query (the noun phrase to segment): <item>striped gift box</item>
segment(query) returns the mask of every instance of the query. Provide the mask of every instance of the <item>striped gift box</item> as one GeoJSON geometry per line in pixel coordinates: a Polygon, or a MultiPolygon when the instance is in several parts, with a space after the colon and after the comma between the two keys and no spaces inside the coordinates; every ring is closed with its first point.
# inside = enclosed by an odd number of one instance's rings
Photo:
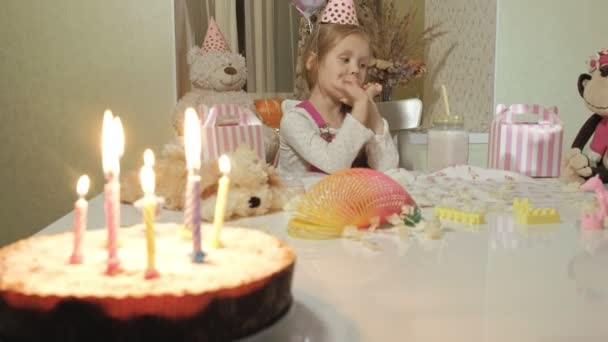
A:
{"type": "Polygon", "coordinates": [[[496,116],[491,124],[488,151],[488,168],[509,170],[533,177],[558,177],[560,173],[560,166],[562,153],[563,127],[561,120],[557,116],[558,111],[557,107],[546,107],[536,104],[531,105],[523,104],[514,104],[508,107],[502,104],[497,106],[496,116]],[[534,121],[519,122],[517,118],[526,114],[535,118],[534,121]]]}
{"type": "Polygon", "coordinates": [[[223,154],[231,152],[241,145],[247,145],[256,152],[261,161],[265,161],[265,154],[264,141],[262,133],[262,124],[258,117],[247,108],[241,107],[235,104],[219,104],[208,108],[203,104],[199,109],[202,116],[201,138],[202,144],[201,153],[201,157],[203,161],[218,159],[223,154]]]}

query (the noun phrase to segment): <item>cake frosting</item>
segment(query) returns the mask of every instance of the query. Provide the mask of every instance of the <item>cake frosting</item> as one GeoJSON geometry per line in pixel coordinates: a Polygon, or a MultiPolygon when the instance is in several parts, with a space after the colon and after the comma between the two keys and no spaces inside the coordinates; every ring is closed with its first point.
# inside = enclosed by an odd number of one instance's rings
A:
{"type": "MultiPolygon", "coordinates": [[[[85,234],[82,245],[83,263],[74,265],[68,263],[73,237],[71,233],[34,237],[17,242],[0,250],[0,319],[12,319],[17,321],[13,326],[32,324],[38,322],[18,322],[23,312],[55,315],[65,302],[93,305],[105,319],[117,322],[125,322],[145,317],[154,317],[170,322],[191,321],[198,319],[213,320],[218,329],[224,326],[231,330],[215,334],[208,326],[196,336],[207,336],[211,341],[213,336],[238,336],[258,330],[275,320],[286,311],[291,302],[291,280],[296,256],[292,249],[277,238],[255,230],[240,228],[223,228],[221,238],[223,249],[205,249],[205,263],[199,264],[191,262],[192,241],[180,234],[181,226],[176,224],[157,224],[155,228],[156,252],[156,268],[160,274],[159,278],[147,280],[144,276],[146,269],[146,242],[143,224],[119,230],[119,253],[121,272],[114,276],[106,276],[107,251],[105,245],[108,233],[104,230],[89,231],[85,234]]],[[[0,323],[0,336],[14,334],[0,323]]],[[[211,236],[211,226],[204,225],[201,236],[211,236]]]]}

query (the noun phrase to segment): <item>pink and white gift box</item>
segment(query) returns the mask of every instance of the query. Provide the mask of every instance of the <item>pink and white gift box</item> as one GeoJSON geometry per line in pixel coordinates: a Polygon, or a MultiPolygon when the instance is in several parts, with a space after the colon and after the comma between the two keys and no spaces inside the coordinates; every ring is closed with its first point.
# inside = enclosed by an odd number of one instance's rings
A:
{"type": "Polygon", "coordinates": [[[202,161],[214,160],[219,158],[223,154],[233,151],[238,147],[245,144],[255,151],[261,161],[265,161],[265,152],[262,128],[262,123],[258,117],[247,108],[241,107],[235,104],[220,104],[208,108],[203,104],[199,109],[202,117],[201,124],[201,139],[202,143],[201,154],[202,161]]]}
{"type": "Polygon", "coordinates": [[[531,105],[523,104],[514,104],[508,107],[502,104],[497,106],[496,116],[491,124],[488,151],[488,168],[509,170],[533,177],[558,177],[560,173],[560,166],[562,153],[563,131],[562,121],[557,117],[558,111],[557,107],[546,107],[536,104],[531,105]],[[525,121],[519,120],[524,115],[535,119],[525,121]]]}

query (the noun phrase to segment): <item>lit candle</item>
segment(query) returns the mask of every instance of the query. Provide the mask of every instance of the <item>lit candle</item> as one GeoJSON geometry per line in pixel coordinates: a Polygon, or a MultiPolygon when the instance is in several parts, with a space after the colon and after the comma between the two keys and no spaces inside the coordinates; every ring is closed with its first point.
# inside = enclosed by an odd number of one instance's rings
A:
{"type": "Polygon", "coordinates": [[[153,168],[154,162],[154,155],[152,151],[148,149],[144,153],[144,165],[141,170],[140,177],[142,187],[144,194],[141,205],[143,210],[143,217],[145,228],[147,251],[147,268],[145,274],[145,279],[151,279],[159,277],[159,273],[156,269],[155,264],[155,247],[154,224],[154,220],[156,212],[157,200],[154,193],[155,189],[155,176],[153,168]]]}
{"type": "Polygon", "coordinates": [[[88,175],[82,175],[79,179],[77,185],[77,192],[79,199],[75,202],[74,211],[74,222],[73,251],[69,261],[72,264],[78,264],[82,263],[81,243],[85,229],[86,231],[87,215],[88,203],[85,198],[89,188],[90,182],[88,175]]]}
{"type": "Polygon", "coordinates": [[[193,261],[197,263],[202,263],[204,259],[204,254],[202,250],[201,239],[200,214],[200,182],[201,146],[201,134],[200,121],[195,110],[189,107],[185,113],[184,141],[186,158],[188,173],[187,180],[186,199],[184,213],[185,227],[191,230],[193,243],[193,261]]]}
{"type": "Polygon", "coordinates": [[[106,274],[113,275],[120,271],[120,263],[117,253],[117,230],[120,225],[120,186],[119,182],[120,166],[119,160],[124,151],[124,136],[122,124],[118,117],[114,117],[111,111],[106,110],[104,114],[102,136],[102,156],[103,168],[107,182],[104,188],[104,205],[108,235],[108,257],[106,274]]]}
{"type": "Polygon", "coordinates": [[[220,239],[220,234],[224,221],[229,185],[228,173],[230,172],[230,160],[227,155],[222,155],[219,159],[219,168],[221,173],[223,174],[219,181],[219,185],[218,190],[214,215],[213,230],[214,233],[211,242],[211,246],[215,248],[220,248],[222,245],[220,239]]]}

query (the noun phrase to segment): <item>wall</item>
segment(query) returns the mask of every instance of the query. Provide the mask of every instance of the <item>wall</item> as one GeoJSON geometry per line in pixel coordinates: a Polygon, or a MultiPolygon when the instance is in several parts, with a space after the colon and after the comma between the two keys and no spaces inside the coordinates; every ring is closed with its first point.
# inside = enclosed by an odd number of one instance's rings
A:
{"type": "Polygon", "coordinates": [[[445,84],[448,94],[451,113],[457,113],[464,116],[467,129],[473,132],[486,132],[489,126],[493,109],[495,40],[496,24],[496,0],[426,0],[425,13],[425,25],[441,24],[447,33],[432,44],[428,50],[426,60],[429,70],[429,75],[425,80],[423,101],[424,105],[423,124],[427,128],[431,126],[433,114],[446,112],[441,96],[441,85],[445,84]]]}
{"type": "MultiPolygon", "coordinates": [[[[398,0],[392,0],[394,3],[396,8],[399,13],[404,14],[411,10],[417,11],[412,27],[412,34],[415,35],[423,31],[425,27],[424,15],[425,11],[425,0],[412,0],[408,1],[398,0]]],[[[424,77],[410,82],[407,86],[396,88],[393,95],[394,99],[418,98],[422,99],[423,93],[424,77]]]]}
{"type": "Polygon", "coordinates": [[[499,0],[496,60],[496,103],[537,103],[558,106],[565,128],[564,146],[570,146],[577,132],[590,113],[584,106],[577,90],[577,81],[579,74],[586,72],[586,60],[591,55],[607,45],[606,13],[608,13],[608,1],[600,0],[560,1],[558,7],[553,0],[499,0]]]}
{"type": "Polygon", "coordinates": [[[31,234],[72,210],[77,178],[85,172],[93,179],[89,198],[100,192],[103,184],[100,151],[100,135],[103,110],[109,107],[122,118],[126,133],[126,150],[122,165],[124,171],[140,166],[144,147],[158,148],[171,137],[170,112],[175,100],[173,2],[164,0],[115,0],[93,1],[67,0],[49,2],[34,0],[5,0],[0,13],[0,110],[2,121],[0,128],[0,200],[2,224],[0,231],[0,245],[31,234]]]}

